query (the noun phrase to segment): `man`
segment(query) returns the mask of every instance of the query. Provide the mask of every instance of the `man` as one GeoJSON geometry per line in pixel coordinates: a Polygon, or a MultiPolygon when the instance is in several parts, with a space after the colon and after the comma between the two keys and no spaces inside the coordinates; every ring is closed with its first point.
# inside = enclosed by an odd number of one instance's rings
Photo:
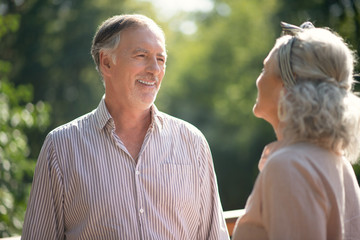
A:
{"type": "Polygon", "coordinates": [[[25,219],[22,237],[26,239],[175,239],[228,239],[228,234],[222,212],[210,149],[203,135],[190,124],[158,111],[154,104],[155,99],[165,73],[166,59],[165,37],[159,26],[150,19],[141,15],[119,15],[106,20],[99,28],[93,40],[91,52],[97,67],[104,81],[105,95],[97,109],[49,133],[39,156],[25,219]]]}

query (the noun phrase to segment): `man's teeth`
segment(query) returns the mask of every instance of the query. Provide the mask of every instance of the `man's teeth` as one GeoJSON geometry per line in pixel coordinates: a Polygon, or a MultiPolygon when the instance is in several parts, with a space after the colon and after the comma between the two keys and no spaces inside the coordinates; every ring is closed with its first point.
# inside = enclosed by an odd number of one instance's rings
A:
{"type": "Polygon", "coordinates": [[[137,80],[141,83],[149,86],[153,86],[155,83],[156,82],[148,82],[140,80],[137,80]]]}

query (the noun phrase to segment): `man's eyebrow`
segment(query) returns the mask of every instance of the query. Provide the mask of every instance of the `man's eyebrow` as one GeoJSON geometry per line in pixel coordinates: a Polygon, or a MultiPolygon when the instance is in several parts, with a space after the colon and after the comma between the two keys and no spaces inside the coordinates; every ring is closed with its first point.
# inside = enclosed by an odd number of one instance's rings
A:
{"type": "MultiPolygon", "coordinates": [[[[133,52],[134,54],[141,53],[149,53],[149,51],[143,48],[136,48],[133,52]]],[[[162,57],[167,58],[167,55],[165,51],[164,52],[158,53],[155,55],[162,57]]]]}
{"type": "Polygon", "coordinates": [[[159,53],[156,55],[164,58],[167,58],[167,56],[166,52],[162,52],[164,53],[159,53]]]}
{"type": "Polygon", "coordinates": [[[135,53],[139,53],[140,52],[144,53],[148,53],[149,51],[145,49],[141,48],[137,48],[132,52],[135,53]]]}

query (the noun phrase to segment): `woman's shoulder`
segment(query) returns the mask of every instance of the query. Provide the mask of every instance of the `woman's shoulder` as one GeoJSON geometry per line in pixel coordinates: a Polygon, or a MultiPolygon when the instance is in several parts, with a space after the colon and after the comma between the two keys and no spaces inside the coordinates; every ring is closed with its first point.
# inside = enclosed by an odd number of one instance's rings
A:
{"type": "Polygon", "coordinates": [[[297,144],[288,145],[278,149],[271,154],[268,159],[263,169],[267,174],[272,175],[282,174],[283,176],[285,171],[289,177],[293,177],[296,175],[300,176],[307,175],[307,177],[311,175],[315,177],[321,175],[325,176],[329,173],[335,174],[337,167],[342,161],[341,157],[330,151],[323,148],[310,143],[295,143],[297,144]]]}
{"type": "Polygon", "coordinates": [[[302,164],[300,163],[313,162],[320,162],[325,160],[327,161],[333,159],[333,160],[341,158],[341,156],[337,155],[329,150],[326,149],[311,143],[302,142],[289,145],[284,145],[283,147],[279,148],[275,151],[269,156],[268,162],[273,162],[273,164],[278,164],[284,162],[288,162],[293,164],[297,163],[302,164]]]}

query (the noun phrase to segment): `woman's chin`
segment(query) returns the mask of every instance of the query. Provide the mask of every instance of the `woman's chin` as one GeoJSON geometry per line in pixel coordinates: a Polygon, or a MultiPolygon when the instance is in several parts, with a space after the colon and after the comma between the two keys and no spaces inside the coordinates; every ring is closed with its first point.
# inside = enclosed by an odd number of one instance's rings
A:
{"type": "Polygon", "coordinates": [[[261,118],[261,114],[260,113],[262,112],[259,111],[257,103],[255,103],[255,105],[253,107],[253,113],[255,117],[260,118],[261,118]]]}

